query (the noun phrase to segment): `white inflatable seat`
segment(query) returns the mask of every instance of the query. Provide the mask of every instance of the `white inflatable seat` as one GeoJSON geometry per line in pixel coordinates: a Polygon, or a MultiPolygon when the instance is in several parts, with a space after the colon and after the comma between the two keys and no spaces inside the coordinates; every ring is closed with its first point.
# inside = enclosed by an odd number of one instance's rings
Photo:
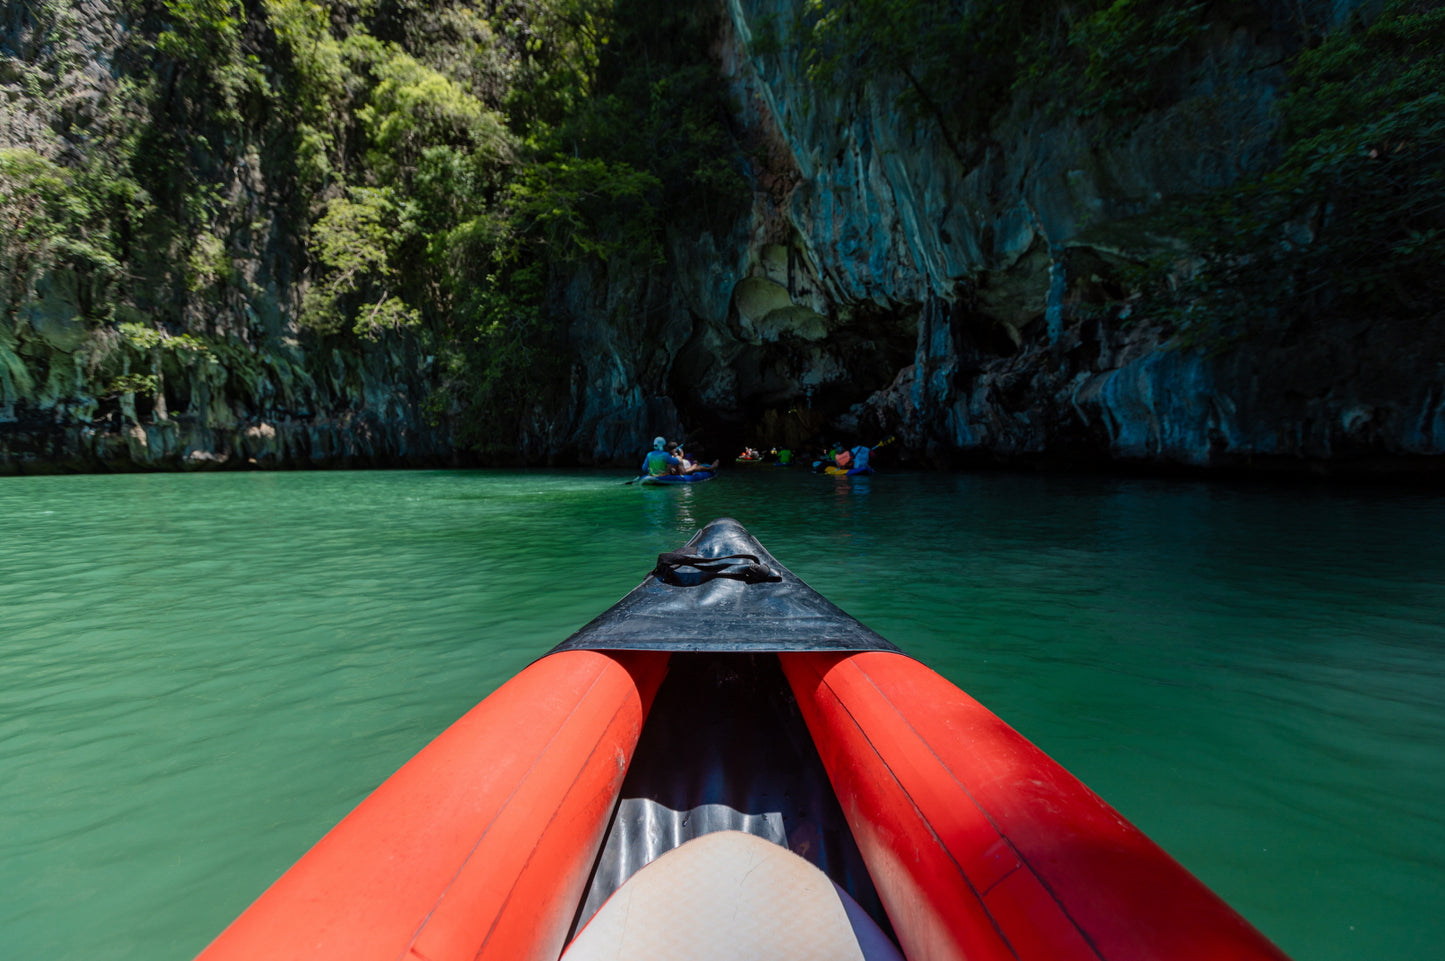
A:
{"type": "Polygon", "coordinates": [[[904,961],[897,948],[855,901],[814,865],[785,848],[757,836],[737,831],[718,831],[688,841],[640,869],[609,898],[564,951],[561,961],[878,961],[904,961]]]}

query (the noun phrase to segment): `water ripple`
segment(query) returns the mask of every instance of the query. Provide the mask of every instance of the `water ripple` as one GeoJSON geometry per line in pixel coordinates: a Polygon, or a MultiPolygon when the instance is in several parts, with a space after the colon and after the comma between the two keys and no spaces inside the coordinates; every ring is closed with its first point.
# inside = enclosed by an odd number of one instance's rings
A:
{"type": "Polygon", "coordinates": [[[714,516],[736,516],[784,562],[841,606],[967,688],[1134,819],[1300,961],[1437,956],[1445,931],[1434,903],[1445,875],[1445,587],[1445,499],[1423,495],[1012,475],[878,475],[865,486],[795,471],[740,471],[698,488],[639,490],[607,472],[367,472],[0,478],[0,827],[0,922],[8,954],[49,959],[187,959],[369,790],[477,700],[629,590],[654,561],[714,516]]]}

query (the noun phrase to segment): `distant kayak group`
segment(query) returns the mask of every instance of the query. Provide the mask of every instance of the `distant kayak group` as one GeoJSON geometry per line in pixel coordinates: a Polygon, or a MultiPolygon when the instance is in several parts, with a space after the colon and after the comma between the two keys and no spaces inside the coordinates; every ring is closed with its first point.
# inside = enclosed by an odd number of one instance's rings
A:
{"type": "MultiPolygon", "coordinates": [[[[660,435],[654,439],[652,449],[644,458],[638,476],[628,482],[648,486],[698,483],[717,477],[720,462],[715,460],[710,464],[693,461],[687,455],[682,442],[670,442],[660,435]]],[[[811,472],[839,476],[865,476],[873,474],[872,457],[873,451],[894,441],[891,436],[873,447],[861,444],[850,447],[835,443],[827,447],[811,463],[811,472]]],[[[795,452],[788,448],[773,448],[765,452],[746,446],[733,461],[739,465],[762,464],[786,467],[794,464],[795,452]]]]}

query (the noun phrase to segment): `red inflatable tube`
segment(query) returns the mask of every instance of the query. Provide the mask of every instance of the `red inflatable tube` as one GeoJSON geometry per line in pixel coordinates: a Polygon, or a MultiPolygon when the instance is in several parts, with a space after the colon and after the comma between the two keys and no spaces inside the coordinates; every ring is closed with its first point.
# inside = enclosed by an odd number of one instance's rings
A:
{"type": "Polygon", "coordinates": [[[650,705],[666,669],[667,654],[573,651],[552,655],[532,664],[455,723],[378,788],[279,879],[199,956],[202,961],[373,961],[413,957],[430,961],[557,959],[650,705]]]}
{"type": "Polygon", "coordinates": [[[1204,885],[1068,772],[964,692],[918,662],[893,652],[783,654],[779,657],[893,926],[910,961],[1102,961],[1281,961],[1283,954],[1204,885]]]}

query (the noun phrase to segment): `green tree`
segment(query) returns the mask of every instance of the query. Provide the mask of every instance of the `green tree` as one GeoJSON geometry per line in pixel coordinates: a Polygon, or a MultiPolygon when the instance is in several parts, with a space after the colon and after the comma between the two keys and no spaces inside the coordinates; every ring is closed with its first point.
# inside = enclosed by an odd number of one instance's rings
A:
{"type": "Polygon", "coordinates": [[[307,293],[301,321],[318,333],[335,333],[347,325],[357,334],[373,339],[384,331],[419,325],[420,313],[397,294],[398,272],[392,261],[399,237],[405,236],[401,221],[405,213],[389,188],[352,187],[346,196],[331,201],[313,233],[313,253],[328,272],[307,293]]]}
{"type": "Polygon", "coordinates": [[[180,63],[193,109],[210,111],[223,122],[236,123],[242,120],[244,100],[249,96],[266,93],[265,81],[260,68],[259,58],[242,50],[242,32],[246,23],[246,12],[240,0],[163,0],[164,26],[155,40],[157,52],[180,63]]]}
{"type": "MultiPolygon", "coordinates": [[[[807,0],[799,17],[790,24],[761,23],[759,32],[781,31],[797,44],[808,79],[826,90],[855,97],[879,78],[901,83],[896,102],[906,116],[932,124],[961,163],[969,165],[1000,115],[1022,96],[1033,110],[1044,109],[1062,115],[1128,117],[1161,105],[1168,77],[1181,71],[1170,69],[1209,22],[1243,16],[1243,2],[1211,5],[1180,0],[969,0],[807,0]]],[[[787,48],[775,38],[764,36],[760,49],[777,56],[787,48]]]]}
{"type": "Polygon", "coordinates": [[[344,142],[351,100],[363,83],[357,67],[373,50],[368,33],[338,37],[331,26],[334,5],[313,0],[265,0],[264,8],[268,22],[290,60],[283,62],[291,74],[288,80],[289,105],[295,117],[294,132],[296,161],[303,185],[311,189],[323,189],[346,162],[339,148],[344,142]]]}
{"type": "Polygon", "coordinates": [[[413,176],[426,149],[443,146],[464,150],[484,165],[495,166],[509,158],[511,146],[504,119],[451,79],[404,53],[398,52],[377,63],[374,69],[378,82],[371,92],[370,101],[357,115],[370,136],[373,149],[367,157],[375,177],[383,181],[413,176]]]}

